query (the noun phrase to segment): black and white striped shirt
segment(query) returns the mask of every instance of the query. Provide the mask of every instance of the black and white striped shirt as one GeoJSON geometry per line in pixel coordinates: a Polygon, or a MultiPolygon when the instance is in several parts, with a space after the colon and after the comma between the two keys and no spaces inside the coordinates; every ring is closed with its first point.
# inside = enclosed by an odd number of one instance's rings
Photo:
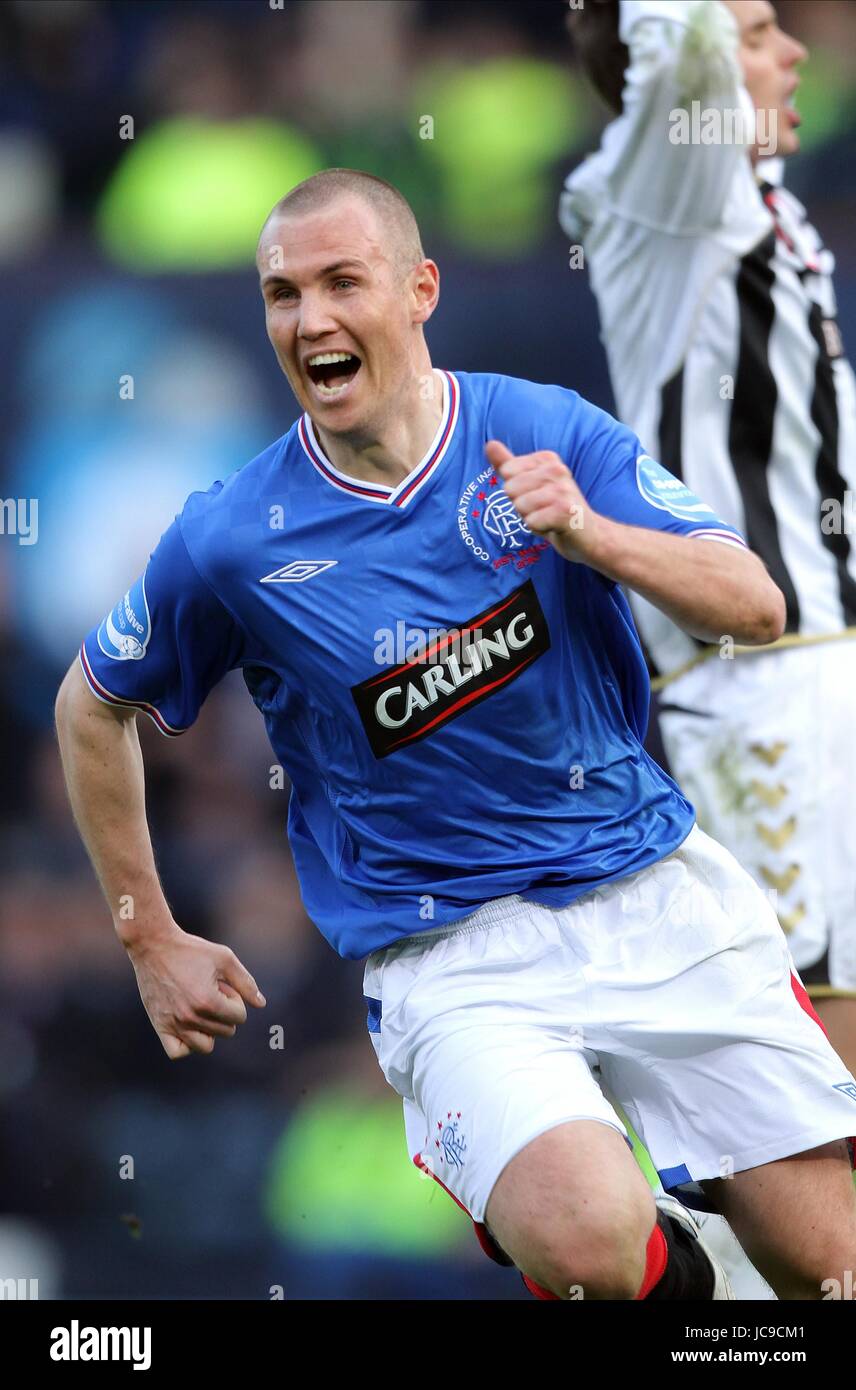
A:
{"type": "MultiPolygon", "coordinates": [[[[581,243],[596,296],[618,412],[656,457],[746,537],[786,596],[789,634],[831,634],[856,624],[856,383],[838,334],[832,277],[834,262],[798,201],[781,186],[782,160],[768,160],[752,169],[745,143],[675,144],[670,138],[675,112],[697,99],[706,112],[749,108],[737,61],[737,26],[729,10],[713,0],[622,0],[622,37],[630,49],[622,115],[606,129],[600,150],[569,176],[561,206],[562,224],[575,243],[581,243]]],[[[634,614],[656,670],[667,675],[691,660],[698,645],[651,605],[634,596],[634,614]]]]}

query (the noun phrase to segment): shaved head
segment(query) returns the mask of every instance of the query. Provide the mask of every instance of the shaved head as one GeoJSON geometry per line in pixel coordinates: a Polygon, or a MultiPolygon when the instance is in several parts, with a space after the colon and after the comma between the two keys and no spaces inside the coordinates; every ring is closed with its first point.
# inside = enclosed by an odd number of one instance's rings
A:
{"type": "Polygon", "coordinates": [[[382,179],[362,171],[343,168],[332,168],[317,173],[297,185],[274,206],[265,223],[262,233],[271,221],[280,217],[317,212],[346,197],[357,197],[376,213],[378,224],[382,227],[390,261],[398,272],[404,275],[425,258],[417,223],[409,203],[395,187],[382,179]]]}
{"type": "Polygon", "coordinates": [[[438,423],[439,396],[430,391],[424,401],[419,392],[434,381],[423,329],[439,299],[439,273],[435,263],[424,256],[413,212],[401,194],[385,181],[360,171],[339,168],[322,171],[298,185],[275,205],[260,235],[257,259],[268,337],[300,404],[319,430],[326,449],[339,450],[340,461],[412,427],[426,448],[438,423]]]}

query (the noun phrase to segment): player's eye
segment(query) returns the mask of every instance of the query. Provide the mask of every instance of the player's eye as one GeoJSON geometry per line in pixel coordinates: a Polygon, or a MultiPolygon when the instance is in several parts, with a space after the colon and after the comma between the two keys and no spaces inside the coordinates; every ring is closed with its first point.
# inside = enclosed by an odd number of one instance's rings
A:
{"type": "Polygon", "coordinates": [[[296,292],[293,288],[287,287],[282,287],[275,292],[273,297],[275,301],[296,297],[296,292]]]}
{"type": "Polygon", "coordinates": [[[764,23],[764,24],[753,27],[744,37],[743,41],[748,48],[755,49],[759,49],[763,47],[770,36],[773,28],[771,20],[764,23]]]}
{"type": "Polygon", "coordinates": [[[339,288],[340,286],[353,287],[356,283],[351,279],[347,278],[340,278],[334,282],[334,288],[339,288]]]}

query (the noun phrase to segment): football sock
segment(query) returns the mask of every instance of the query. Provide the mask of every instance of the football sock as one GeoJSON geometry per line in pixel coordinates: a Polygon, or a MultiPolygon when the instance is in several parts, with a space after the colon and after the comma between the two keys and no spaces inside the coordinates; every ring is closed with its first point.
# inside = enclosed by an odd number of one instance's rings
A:
{"type": "MultiPolygon", "coordinates": [[[[696,1240],[678,1223],[665,1213],[659,1213],[647,1245],[645,1274],[637,1299],[700,1301],[713,1299],[714,1273],[709,1260],[696,1240]]],[[[523,1275],[523,1282],[532,1295],[541,1300],[557,1300],[557,1296],[539,1285],[530,1277],[523,1275]]]]}
{"type": "Polygon", "coordinates": [[[669,1215],[659,1211],[656,1224],[648,1243],[645,1276],[637,1299],[662,1300],[707,1301],[713,1298],[715,1275],[710,1261],[697,1240],[669,1215]]]}

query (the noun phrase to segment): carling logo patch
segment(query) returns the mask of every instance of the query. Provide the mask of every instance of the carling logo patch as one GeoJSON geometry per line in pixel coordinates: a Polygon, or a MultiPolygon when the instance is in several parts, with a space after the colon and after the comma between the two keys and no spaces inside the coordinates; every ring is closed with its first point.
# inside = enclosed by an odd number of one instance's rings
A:
{"type": "Polygon", "coordinates": [[[412,659],[350,688],[374,754],[380,759],[419,740],[433,735],[443,726],[511,682],[551,647],[548,629],[532,580],[527,581],[483,612],[446,630],[412,659]]]}

